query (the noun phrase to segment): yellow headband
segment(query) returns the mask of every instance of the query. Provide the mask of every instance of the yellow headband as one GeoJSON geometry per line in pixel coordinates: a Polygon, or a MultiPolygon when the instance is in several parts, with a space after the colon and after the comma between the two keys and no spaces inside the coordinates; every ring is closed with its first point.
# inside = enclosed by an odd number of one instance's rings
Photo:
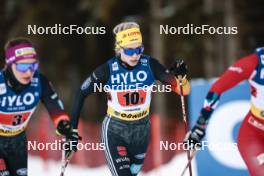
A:
{"type": "Polygon", "coordinates": [[[142,43],[142,36],[139,28],[129,28],[131,29],[127,29],[123,31],[117,33],[116,36],[116,48],[120,48],[120,46],[123,47],[130,44],[138,43],[142,43]]]}

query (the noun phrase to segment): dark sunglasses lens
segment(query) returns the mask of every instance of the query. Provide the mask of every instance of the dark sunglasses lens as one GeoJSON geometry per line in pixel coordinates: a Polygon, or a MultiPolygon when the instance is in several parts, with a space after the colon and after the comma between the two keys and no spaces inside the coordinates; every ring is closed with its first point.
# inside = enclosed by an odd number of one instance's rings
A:
{"type": "Polygon", "coordinates": [[[29,69],[33,72],[37,70],[38,68],[38,63],[17,63],[16,65],[16,69],[21,72],[27,72],[29,69]]]}
{"type": "Polygon", "coordinates": [[[134,49],[124,49],[124,53],[129,56],[132,56],[134,53],[134,49]]]}
{"type": "Polygon", "coordinates": [[[124,53],[127,55],[131,56],[135,54],[139,55],[140,54],[143,52],[144,48],[145,47],[141,46],[133,49],[131,48],[124,48],[124,53]]]}

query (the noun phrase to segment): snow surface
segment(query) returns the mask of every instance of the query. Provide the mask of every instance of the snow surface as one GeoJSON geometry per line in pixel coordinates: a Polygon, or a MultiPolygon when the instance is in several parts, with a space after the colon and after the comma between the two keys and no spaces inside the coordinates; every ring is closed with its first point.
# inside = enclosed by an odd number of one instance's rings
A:
{"type": "MultiPolygon", "coordinates": [[[[60,170],[61,166],[60,162],[49,160],[44,162],[41,158],[34,156],[29,156],[29,176],[59,176],[60,174],[60,170]]],[[[138,175],[140,176],[180,176],[181,173],[187,162],[187,157],[185,153],[177,155],[168,163],[163,165],[158,169],[153,170],[147,173],[142,173],[138,175]]],[[[103,166],[95,168],[86,168],[75,165],[69,164],[67,168],[66,169],[65,176],[111,176],[110,172],[107,166],[103,166]]],[[[192,163],[193,176],[197,176],[196,171],[196,166],[195,159],[192,163]]],[[[189,176],[189,174],[187,170],[184,176],[189,176]]]]}

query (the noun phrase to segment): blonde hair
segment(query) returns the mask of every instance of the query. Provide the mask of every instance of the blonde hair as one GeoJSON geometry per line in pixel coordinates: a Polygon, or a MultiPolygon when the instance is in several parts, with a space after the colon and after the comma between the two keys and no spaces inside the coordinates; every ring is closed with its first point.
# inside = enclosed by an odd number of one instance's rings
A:
{"type": "MultiPolygon", "coordinates": [[[[116,35],[117,33],[123,31],[127,29],[136,28],[140,28],[139,24],[138,24],[135,22],[123,22],[119,24],[114,27],[113,32],[116,37],[116,35]]],[[[117,56],[120,55],[120,48],[117,48],[115,47],[115,48],[115,52],[117,56]]],[[[118,44],[117,43],[117,41],[115,41],[115,46],[118,44]]]]}

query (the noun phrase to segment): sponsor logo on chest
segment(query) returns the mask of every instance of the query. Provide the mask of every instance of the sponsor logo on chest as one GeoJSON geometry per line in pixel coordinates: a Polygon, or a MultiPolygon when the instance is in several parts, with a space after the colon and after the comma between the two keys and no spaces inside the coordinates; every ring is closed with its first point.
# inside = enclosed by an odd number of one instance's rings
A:
{"type": "Polygon", "coordinates": [[[264,65],[264,54],[261,54],[260,57],[262,65],[263,63],[264,65]]]}
{"type": "Polygon", "coordinates": [[[147,77],[147,75],[146,71],[141,70],[141,71],[136,72],[132,72],[118,73],[111,75],[111,83],[114,84],[118,84],[122,83],[126,84],[131,83],[143,82],[146,81],[147,77]]]}
{"type": "Polygon", "coordinates": [[[33,93],[28,92],[23,95],[18,95],[4,96],[0,98],[0,106],[3,107],[25,106],[27,106],[32,105],[35,101],[35,95],[34,97],[33,93]]]}
{"type": "Polygon", "coordinates": [[[0,86],[0,95],[2,95],[6,93],[7,92],[6,85],[3,83],[1,83],[0,86]]]}
{"type": "Polygon", "coordinates": [[[264,79],[264,68],[261,68],[260,73],[260,79],[264,79]]]}

